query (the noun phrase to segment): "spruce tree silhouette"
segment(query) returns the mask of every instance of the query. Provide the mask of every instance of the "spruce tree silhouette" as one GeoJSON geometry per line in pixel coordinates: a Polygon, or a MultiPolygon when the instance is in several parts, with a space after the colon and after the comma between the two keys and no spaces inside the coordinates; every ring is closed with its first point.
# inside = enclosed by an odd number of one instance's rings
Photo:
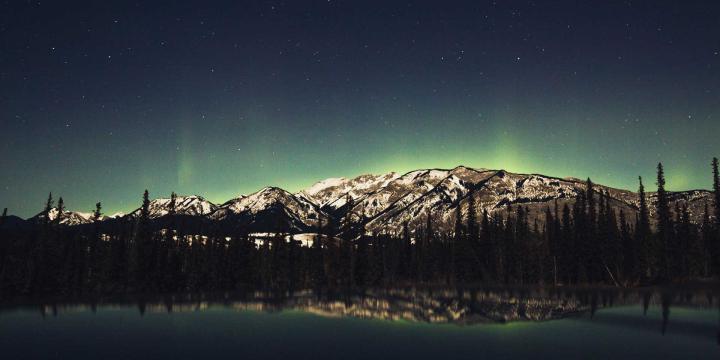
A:
{"type": "Polygon", "coordinates": [[[262,246],[256,247],[247,222],[202,220],[178,213],[181,206],[175,193],[170,193],[170,202],[151,202],[146,189],[139,210],[123,218],[102,217],[102,204],[97,202],[91,224],[73,225],[66,221],[70,215],[61,199],[55,208],[50,193],[43,214],[62,214],[52,221],[41,214],[25,225],[17,237],[8,238],[6,225],[1,230],[0,269],[21,269],[13,272],[0,271],[0,288],[4,293],[67,294],[236,290],[243,286],[275,289],[309,287],[324,288],[328,287],[450,283],[460,285],[481,282],[485,284],[617,284],[629,286],[664,280],[685,280],[712,275],[715,268],[710,266],[716,233],[713,203],[707,201],[704,215],[695,205],[666,191],[661,165],[658,176],[658,226],[651,228],[645,189],[640,177],[638,202],[627,201],[624,196],[589,181],[575,185],[573,197],[557,198],[553,208],[522,201],[505,203],[505,210],[482,209],[482,219],[477,219],[480,193],[473,190],[455,203],[449,216],[434,216],[429,209],[421,218],[403,220],[402,227],[383,234],[367,234],[362,211],[341,211],[317,217],[317,231],[312,246],[304,247],[286,237],[299,230],[289,227],[282,216],[276,218],[278,231],[266,237],[262,246]],[[661,248],[662,230],[668,223],[669,230],[661,248]]]}
{"type": "Polygon", "coordinates": [[[715,210],[715,216],[716,224],[720,224],[720,175],[719,171],[718,158],[714,157],[712,161],[713,181],[714,204],[715,210]]]}
{"type": "Polygon", "coordinates": [[[52,195],[52,192],[50,192],[47,199],[45,207],[43,211],[44,218],[44,222],[47,223],[50,221],[49,216],[51,210],[52,210],[54,203],[52,195]]]}
{"type": "Polygon", "coordinates": [[[657,226],[657,254],[659,261],[659,278],[664,281],[670,279],[673,274],[671,272],[671,259],[673,248],[671,243],[672,239],[673,227],[667,193],[665,189],[665,178],[662,163],[658,163],[657,170],[657,203],[656,208],[658,225],[657,226]]]}
{"type": "Polygon", "coordinates": [[[714,230],[706,245],[710,250],[710,256],[713,261],[712,268],[713,266],[713,271],[716,276],[720,276],[720,177],[718,165],[718,158],[714,157],[712,161],[713,180],[714,210],[715,220],[713,225],[714,230]]]}

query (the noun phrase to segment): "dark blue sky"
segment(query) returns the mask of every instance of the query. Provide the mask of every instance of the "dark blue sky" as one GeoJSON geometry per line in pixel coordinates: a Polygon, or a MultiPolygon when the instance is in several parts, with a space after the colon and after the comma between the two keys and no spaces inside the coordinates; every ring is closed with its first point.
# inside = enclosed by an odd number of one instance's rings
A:
{"type": "Polygon", "coordinates": [[[200,194],[216,202],[272,184],[294,191],[323,178],[429,167],[452,167],[459,164],[562,176],[591,177],[598,183],[634,189],[637,175],[652,177],[656,162],[665,162],[671,189],[709,188],[709,160],[720,153],[720,3],[715,1],[330,1],[116,2],[3,1],[0,10],[0,139],[2,179],[0,206],[24,217],[39,212],[49,191],[64,197],[69,209],[88,210],[102,200],[107,213],[134,209],[145,187],[155,196],[166,196],[171,191],[200,194]]]}

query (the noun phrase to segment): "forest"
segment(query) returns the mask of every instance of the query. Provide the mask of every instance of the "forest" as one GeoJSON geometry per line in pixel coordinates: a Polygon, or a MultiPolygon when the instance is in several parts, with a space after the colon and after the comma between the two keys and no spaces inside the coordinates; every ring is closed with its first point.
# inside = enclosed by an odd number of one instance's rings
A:
{"type": "MultiPolygon", "coordinates": [[[[361,224],[341,226],[320,221],[312,245],[304,246],[283,232],[261,239],[254,238],[240,227],[231,231],[211,228],[188,232],[187,218],[174,214],[174,200],[168,214],[159,221],[149,219],[149,195],[146,189],[139,215],[108,226],[99,221],[83,226],[67,226],[49,219],[52,208],[63,210],[62,198],[56,203],[48,196],[43,218],[28,227],[6,226],[7,209],[0,220],[0,297],[33,296],[76,296],[91,294],[157,293],[231,291],[245,289],[278,289],[383,287],[413,285],[467,285],[471,284],[568,286],[579,285],[601,285],[626,287],[717,278],[720,274],[720,187],[717,157],[712,162],[714,206],[706,206],[701,222],[692,222],[687,206],[670,207],[662,163],[657,166],[657,202],[651,206],[647,203],[643,181],[639,178],[637,213],[616,212],[610,205],[610,196],[589,179],[573,204],[546,206],[542,220],[528,221],[527,208],[520,204],[508,205],[503,212],[477,212],[472,194],[466,198],[468,211],[463,215],[458,205],[452,231],[437,231],[430,214],[425,214],[425,225],[413,230],[406,224],[399,234],[367,234],[361,224]]],[[[93,215],[98,219],[103,215],[99,202],[93,215]]]]}

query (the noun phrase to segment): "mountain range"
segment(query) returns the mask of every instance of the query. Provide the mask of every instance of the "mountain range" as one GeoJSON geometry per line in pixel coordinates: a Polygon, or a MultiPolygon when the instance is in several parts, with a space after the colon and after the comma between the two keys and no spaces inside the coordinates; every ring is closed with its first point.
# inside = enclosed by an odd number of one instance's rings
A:
{"type": "MultiPolygon", "coordinates": [[[[566,204],[572,205],[579,194],[586,191],[586,181],[574,178],[559,178],[537,174],[521,174],[500,170],[478,169],[459,166],[452,169],[423,169],[400,174],[394,172],[377,175],[363,175],[353,178],[332,178],[320,181],[308,188],[293,194],[278,187],[267,187],[248,195],[240,195],[221,204],[215,204],[200,196],[177,196],[174,215],[203,224],[219,223],[226,229],[242,229],[248,232],[276,232],[299,233],[316,231],[319,223],[332,224],[339,232],[350,227],[363,227],[366,233],[399,233],[406,222],[412,230],[424,225],[429,215],[435,227],[441,231],[451,229],[459,205],[462,215],[468,212],[468,197],[472,195],[477,215],[486,210],[490,214],[505,213],[519,205],[528,208],[529,220],[542,219],[547,208],[560,210],[566,204]]],[[[687,205],[692,222],[702,222],[705,206],[713,205],[712,192],[705,190],[669,192],[671,209],[678,205],[687,205]]],[[[639,198],[636,192],[596,184],[595,191],[609,192],[611,208],[624,211],[628,219],[634,219],[638,211],[639,198]]],[[[70,211],[59,214],[56,208],[50,214],[51,220],[60,216],[60,224],[81,225],[94,222],[92,214],[70,211]]],[[[171,203],[170,198],[159,198],[150,201],[150,218],[159,221],[168,217],[171,203]]],[[[126,215],[103,216],[98,221],[106,222],[130,220],[140,215],[140,208],[126,215]]],[[[646,195],[652,218],[657,194],[647,191],[646,195]]],[[[45,216],[41,213],[28,220],[35,221],[45,216]]]]}

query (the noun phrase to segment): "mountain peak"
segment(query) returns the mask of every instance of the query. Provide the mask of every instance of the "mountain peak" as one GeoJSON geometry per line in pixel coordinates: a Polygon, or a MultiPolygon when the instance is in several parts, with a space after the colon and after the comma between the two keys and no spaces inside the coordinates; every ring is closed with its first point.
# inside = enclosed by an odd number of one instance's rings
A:
{"type": "MultiPolygon", "coordinates": [[[[61,212],[59,210],[56,206],[50,209],[47,215],[49,221],[56,221],[61,224],[68,225],[76,225],[90,223],[94,222],[93,213],[78,212],[65,210],[61,212]]],[[[33,217],[33,219],[44,219],[46,213],[42,212],[33,217]]]]}
{"type": "MultiPolygon", "coordinates": [[[[197,195],[177,195],[175,202],[175,213],[178,215],[188,215],[201,216],[210,214],[217,209],[216,205],[208,201],[204,197],[197,195]]],[[[149,207],[150,213],[150,218],[158,218],[169,214],[171,209],[171,198],[157,198],[150,201],[149,207]]],[[[139,216],[141,209],[139,208],[130,214],[134,216],[139,216]]]]}
{"type": "MultiPolygon", "coordinates": [[[[520,174],[501,170],[476,169],[461,165],[450,169],[422,169],[400,174],[393,172],[382,174],[363,174],[353,178],[339,177],[318,181],[308,188],[294,194],[275,186],[268,186],[248,195],[242,195],[217,206],[198,195],[176,196],[176,214],[223,221],[224,225],[261,232],[284,231],[308,231],[317,226],[320,219],[344,227],[362,224],[365,231],[378,233],[399,232],[406,222],[412,227],[423,226],[428,216],[432,216],[436,229],[452,227],[455,212],[458,208],[466,215],[471,193],[476,214],[505,212],[508,208],[521,204],[528,209],[530,219],[543,221],[544,208],[556,206],[573,205],[579,193],[584,192],[584,181],[573,178],[560,178],[536,174],[520,174]]],[[[669,193],[670,202],[687,205],[693,222],[701,218],[705,204],[712,202],[710,191],[699,190],[669,193]]],[[[597,188],[608,192],[613,201],[612,206],[631,215],[637,210],[637,194],[628,190],[616,189],[597,184],[597,188]]],[[[66,211],[61,214],[54,208],[50,214],[50,219],[61,218],[61,223],[72,225],[93,222],[92,214],[66,211]]],[[[159,198],[150,201],[150,217],[154,219],[169,214],[171,199],[159,198]]],[[[647,191],[648,204],[653,204],[657,195],[647,191]]],[[[140,208],[130,215],[139,216],[140,208]]]]}

